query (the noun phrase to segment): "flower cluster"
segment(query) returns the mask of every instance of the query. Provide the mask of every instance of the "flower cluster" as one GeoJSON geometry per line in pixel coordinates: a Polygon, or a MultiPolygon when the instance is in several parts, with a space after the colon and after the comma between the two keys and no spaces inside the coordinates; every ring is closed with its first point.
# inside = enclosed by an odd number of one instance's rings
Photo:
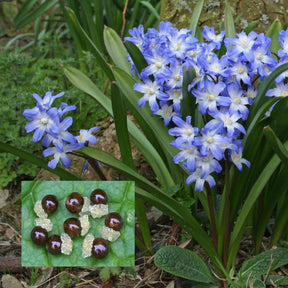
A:
{"type": "Polygon", "coordinates": [[[71,165],[71,161],[66,153],[72,152],[74,150],[81,148],[88,142],[95,144],[97,142],[96,138],[92,133],[98,127],[94,127],[88,130],[80,130],[80,135],[76,136],[76,137],[67,130],[72,125],[73,121],[72,117],[70,116],[63,118],[64,114],[69,111],[75,110],[77,106],[70,106],[66,103],[62,102],[59,108],[52,107],[54,100],[64,95],[66,92],[62,92],[54,96],[52,92],[48,91],[42,99],[38,94],[33,93],[33,97],[36,99],[37,103],[35,107],[31,109],[25,109],[23,114],[27,119],[32,121],[26,124],[25,129],[27,133],[34,131],[33,137],[33,141],[38,143],[42,138],[42,144],[46,147],[53,145],[43,151],[44,158],[53,155],[55,158],[48,162],[48,166],[53,169],[55,169],[60,159],[67,168],[71,165]]]}
{"type": "MultiPolygon", "coordinates": [[[[138,71],[128,54],[128,59],[131,64],[131,74],[135,69],[143,83],[136,83],[133,89],[144,94],[139,100],[139,108],[148,102],[153,115],[158,115],[162,117],[166,126],[172,123],[174,127],[169,130],[169,134],[177,138],[170,144],[181,151],[174,158],[174,163],[182,163],[189,175],[186,181],[188,185],[195,181],[195,191],[202,191],[206,181],[212,188],[216,183],[211,173],[222,171],[221,160],[227,159],[234,163],[239,170],[243,170],[243,163],[250,168],[250,162],[242,158],[243,147],[241,138],[246,133],[244,125],[249,113],[249,107],[252,103],[257,93],[256,83],[257,79],[263,80],[279,65],[288,61],[288,30],[280,33],[280,43],[282,47],[279,51],[279,62],[275,59],[269,49],[272,40],[262,33],[258,34],[252,31],[248,35],[244,32],[239,33],[236,38],[224,38],[225,32],[216,35],[214,28],[205,26],[202,35],[205,41],[200,43],[192,34],[192,30],[173,28],[170,23],[161,22],[158,30],[150,29],[145,33],[142,25],[129,31],[132,37],[126,37],[126,41],[131,41],[139,48],[147,62],[147,66],[142,71],[138,71]],[[194,120],[191,116],[182,115],[181,102],[183,98],[183,74],[188,69],[194,69],[196,75],[188,87],[191,97],[195,97],[195,101],[198,106],[198,110],[206,121],[201,128],[193,126],[194,120]]],[[[278,96],[288,95],[288,84],[283,84],[283,80],[286,76],[284,72],[277,79],[277,87],[268,91],[267,96],[278,96]]]]}

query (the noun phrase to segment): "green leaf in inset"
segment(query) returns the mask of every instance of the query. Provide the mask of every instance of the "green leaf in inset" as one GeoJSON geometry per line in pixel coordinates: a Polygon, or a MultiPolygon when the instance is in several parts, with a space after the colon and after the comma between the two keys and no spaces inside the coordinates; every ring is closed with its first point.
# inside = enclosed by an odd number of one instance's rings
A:
{"type": "Polygon", "coordinates": [[[166,246],[157,251],[155,255],[154,261],[157,266],[170,273],[183,278],[206,283],[214,283],[214,280],[208,267],[204,261],[196,254],[192,251],[175,246],[166,246]]]}
{"type": "MultiPolygon", "coordinates": [[[[102,267],[117,267],[134,266],[135,243],[134,234],[135,218],[134,220],[135,203],[134,182],[128,181],[36,181],[34,182],[23,182],[22,189],[22,266],[69,266],[102,267]],[[107,193],[108,199],[109,212],[117,212],[122,216],[123,222],[123,226],[120,231],[121,235],[115,242],[109,242],[110,252],[106,258],[99,260],[92,256],[87,258],[82,258],[82,245],[84,236],[73,238],[73,252],[69,255],[53,255],[47,252],[45,247],[38,247],[31,242],[30,233],[34,226],[34,221],[37,217],[33,210],[35,202],[42,199],[46,194],[53,194],[57,196],[59,204],[57,211],[49,216],[53,224],[53,229],[48,235],[56,234],[60,235],[64,232],[62,227],[65,220],[69,218],[79,216],[69,212],[65,206],[65,201],[68,195],[73,192],[78,192],[89,198],[92,191],[97,188],[101,188],[107,193]]],[[[94,219],[90,217],[89,219],[91,226],[89,233],[91,233],[96,237],[101,237],[100,228],[104,225],[105,217],[94,219]]]]}

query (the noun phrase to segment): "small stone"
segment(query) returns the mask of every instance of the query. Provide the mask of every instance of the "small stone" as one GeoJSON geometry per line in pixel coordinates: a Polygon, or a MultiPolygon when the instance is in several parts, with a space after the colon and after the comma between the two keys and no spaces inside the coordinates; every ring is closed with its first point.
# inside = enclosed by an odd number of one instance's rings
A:
{"type": "Polygon", "coordinates": [[[103,216],[108,214],[108,205],[102,204],[94,204],[96,205],[91,205],[89,206],[89,210],[91,214],[92,217],[95,218],[99,218],[103,216]]]}
{"type": "Polygon", "coordinates": [[[70,255],[73,249],[73,242],[69,235],[67,233],[63,233],[61,236],[62,243],[61,248],[61,253],[68,255],[70,255]]]}
{"type": "Polygon", "coordinates": [[[120,232],[118,231],[116,231],[111,228],[104,226],[102,226],[101,229],[101,234],[104,239],[109,241],[112,242],[116,241],[119,237],[120,236],[120,232]]]}
{"type": "Polygon", "coordinates": [[[91,234],[87,234],[87,235],[84,239],[82,247],[82,257],[85,258],[90,257],[92,254],[92,245],[94,240],[94,236],[91,234]]]}
{"type": "Polygon", "coordinates": [[[80,221],[82,230],[81,231],[81,236],[83,236],[87,234],[90,228],[89,216],[87,215],[82,215],[82,217],[81,215],[79,219],[80,221]]]}
{"type": "Polygon", "coordinates": [[[52,231],[53,227],[53,224],[50,219],[46,218],[36,218],[34,222],[35,227],[36,226],[39,226],[47,230],[47,232],[48,232],[52,231]]]}
{"type": "Polygon", "coordinates": [[[47,218],[48,215],[45,212],[42,206],[42,202],[43,201],[39,200],[35,203],[34,207],[34,211],[39,218],[47,218]]]}

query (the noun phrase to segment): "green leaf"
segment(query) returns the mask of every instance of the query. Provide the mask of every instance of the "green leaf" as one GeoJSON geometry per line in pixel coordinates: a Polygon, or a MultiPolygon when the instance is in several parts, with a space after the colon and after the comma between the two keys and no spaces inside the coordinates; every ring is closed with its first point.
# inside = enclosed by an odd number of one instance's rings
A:
{"type": "Polygon", "coordinates": [[[165,165],[165,169],[169,168],[173,177],[169,176],[170,172],[165,172],[166,176],[164,179],[166,180],[167,187],[174,186],[173,179],[177,179],[176,171],[175,165],[172,160],[178,151],[173,147],[169,144],[174,138],[168,134],[168,129],[163,124],[163,122],[158,120],[154,115],[152,118],[150,109],[147,104],[139,110],[138,101],[141,94],[133,90],[133,87],[135,83],[134,79],[124,71],[117,67],[112,67],[113,72],[116,80],[120,88],[126,97],[128,101],[132,106],[134,115],[144,132],[146,136],[153,145],[158,152],[162,157],[163,161],[167,161],[167,168],[165,165]],[[169,185],[167,181],[171,182],[169,185]]]}
{"type": "Polygon", "coordinates": [[[157,10],[153,7],[151,3],[147,1],[140,1],[141,4],[147,8],[148,8],[148,9],[151,13],[152,14],[153,14],[156,19],[160,19],[160,16],[157,10]]]}
{"type": "Polygon", "coordinates": [[[272,53],[276,53],[277,55],[279,48],[280,50],[281,46],[278,40],[279,38],[279,34],[282,29],[282,25],[279,19],[277,17],[270,26],[267,32],[267,36],[269,36],[270,37],[272,41],[270,46],[269,49],[272,53]]]}
{"type": "Polygon", "coordinates": [[[253,278],[253,276],[261,275],[265,275],[269,272],[271,272],[276,269],[287,264],[288,264],[288,249],[284,248],[276,248],[278,249],[269,250],[262,253],[250,259],[244,261],[241,268],[239,272],[239,276],[245,278],[253,278]]]}
{"type": "Polygon", "coordinates": [[[106,26],[104,28],[104,42],[107,50],[112,59],[116,65],[129,74],[130,72],[130,65],[127,59],[126,58],[128,54],[128,53],[121,39],[117,33],[111,28],[110,28],[106,26]]]}
{"type": "Polygon", "coordinates": [[[83,28],[81,26],[73,10],[69,8],[66,7],[65,12],[66,10],[67,14],[72,22],[76,32],[78,38],[79,37],[81,36],[84,40],[85,38],[88,44],[89,43],[90,52],[95,56],[95,58],[107,76],[110,80],[114,80],[113,75],[106,62],[106,61],[101,53],[95,44],[87,34],[83,28]]]}
{"type": "Polygon", "coordinates": [[[286,166],[288,169],[288,152],[287,150],[276,135],[275,132],[270,128],[272,127],[266,126],[268,127],[264,127],[264,134],[266,137],[266,138],[271,145],[276,154],[278,155],[281,160],[286,166]]]}
{"type": "Polygon", "coordinates": [[[48,165],[48,161],[38,157],[33,154],[27,152],[23,150],[5,143],[0,142],[0,152],[5,152],[10,153],[30,162],[31,163],[36,165],[47,170],[48,171],[54,173],[54,174],[59,176],[62,180],[81,180],[82,178],[78,175],[74,173],[64,169],[58,167],[54,169],[49,168],[48,165]]]}
{"type": "Polygon", "coordinates": [[[200,16],[202,12],[204,4],[204,0],[199,0],[194,8],[191,18],[190,24],[188,28],[193,30],[192,35],[195,36],[196,36],[196,33],[199,22],[200,16]]]}
{"type": "Polygon", "coordinates": [[[112,106],[115,124],[115,126],[118,142],[122,159],[125,164],[134,169],[134,164],[131,150],[130,141],[129,135],[127,127],[127,116],[126,109],[125,100],[124,96],[120,93],[119,89],[113,81],[111,88],[111,96],[112,106]]]}
{"type": "MultiPolygon", "coordinates": [[[[262,172],[255,181],[253,186],[249,192],[248,197],[247,197],[235,224],[233,231],[231,235],[231,239],[228,251],[229,251],[228,256],[229,254],[228,263],[228,268],[234,264],[235,259],[238,249],[244,230],[248,215],[249,215],[253,208],[256,201],[263,190],[263,189],[279,165],[280,163],[280,158],[275,154],[263,169],[262,172]]],[[[288,140],[284,145],[288,148],[288,140]]]]}
{"type": "Polygon", "coordinates": [[[126,41],[124,44],[127,49],[130,56],[138,71],[140,73],[144,68],[148,66],[148,65],[143,55],[137,46],[133,43],[129,41],[126,41]]]}
{"type": "Polygon", "coordinates": [[[20,29],[26,25],[30,23],[36,19],[41,16],[59,1],[57,0],[51,0],[47,1],[47,0],[42,3],[33,11],[21,19],[17,25],[16,26],[16,30],[20,29]]]}
{"type": "MultiPolygon", "coordinates": [[[[22,183],[22,195],[25,195],[22,199],[22,266],[66,266],[105,267],[115,267],[134,266],[134,242],[134,229],[135,225],[134,214],[135,210],[134,201],[134,183],[130,181],[48,181],[33,182],[32,188],[30,181],[22,183]],[[35,202],[42,199],[46,194],[53,194],[57,196],[59,202],[58,211],[48,216],[53,224],[53,229],[48,235],[56,234],[60,235],[64,232],[62,226],[64,221],[69,218],[76,216],[66,209],[65,204],[66,199],[69,194],[76,191],[89,198],[92,191],[97,188],[101,188],[107,193],[108,199],[109,212],[117,212],[122,216],[124,224],[120,231],[121,235],[115,242],[109,242],[109,246],[110,252],[106,258],[98,260],[92,256],[85,258],[82,257],[82,245],[84,236],[73,238],[73,252],[69,255],[53,255],[47,252],[45,247],[38,247],[33,244],[30,237],[30,233],[34,225],[34,221],[37,217],[33,210],[35,202]]],[[[96,237],[101,237],[100,228],[104,225],[105,217],[98,218],[89,218],[91,227],[89,231],[96,237]]]]}
{"type": "Polygon", "coordinates": [[[38,0],[27,0],[21,5],[20,9],[14,19],[13,22],[16,24],[26,16],[24,15],[27,15],[30,10],[34,5],[37,1],[38,0]]]}
{"type": "Polygon", "coordinates": [[[248,34],[259,24],[259,21],[254,21],[249,24],[247,26],[244,30],[245,33],[248,34]]]}
{"type": "MultiPolygon", "coordinates": [[[[158,153],[151,144],[148,140],[132,121],[128,119],[127,125],[130,136],[132,140],[143,154],[151,166],[157,176],[160,183],[166,186],[166,180],[167,182],[167,187],[174,185],[172,179],[168,170],[165,164],[158,153]]],[[[91,96],[113,117],[112,107],[110,99],[100,91],[96,85],[82,72],[79,70],[69,66],[62,66],[65,74],[69,80],[73,84],[78,88],[91,96]]]]}
{"type": "Polygon", "coordinates": [[[80,153],[97,160],[104,164],[117,170],[136,182],[136,192],[139,197],[158,208],[171,217],[184,229],[192,235],[202,246],[213,262],[217,260],[218,256],[212,241],[195,218],[191,214],[190,210],[185,207],[175,200],[167,195],[164,191],[126,165],[109,154],[90,147],[85,147],[77,151],[80,153]],[[142,190],[138,187],[144,188],[142,190]]]}
{"type": "Polygon", "coordinates": [[[199,282],[210,283],[214,283],[214,280],[208,267],[206,263],[196,254],[192,251],[175,246],[166,246],[161,248],[156,252],[155,256],[154,261],[157,266],[170,273],[183,278],[193,280],[199,282]]]}
{"type": "Polygon", "coordinates": [[[279,100],[275,96],[274,98],[269,100],[270,97],[265,96],[269,88],[270,90],[274,84],[275,80],[279,75],[287,70],[288,70],[288,63],[285,63],[276,68],[260,85],[259,88],[257,95],[253,104],[251,107],[249,115],[247,122],[248,127],[246,136],[245,136],[243,142],[244,140],[243,146],[245,146],[244,144],[246,140],[249,136],[251,131],[253,131],[253,130],[256,125],[264,116],[266,112],[275,102],[279,100]],[[263,102],[267,102],[264,104],[263,106],[263,102]]]}
{"type": "Polygon", "coordinates": [[[235,27],[232,13],[230,5],[228,0],[225,0],[225,35],[228,38],[235,38],[236,36],[235,27]]]}

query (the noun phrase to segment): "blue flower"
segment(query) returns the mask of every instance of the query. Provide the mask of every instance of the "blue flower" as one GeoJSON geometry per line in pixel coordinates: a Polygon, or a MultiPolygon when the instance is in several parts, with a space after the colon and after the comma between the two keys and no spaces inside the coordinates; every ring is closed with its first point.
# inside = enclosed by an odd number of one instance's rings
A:
{"type": "Polygon", "coordinates": [[[216,44],[216,49],[220,49],[221,45],[221,43],[225,35],[225,31],[221,31],[220,34],[216,35],[214,27],[212,27],[204,26],[202,34],[204,38],[208,41],[216,44]]]}
{"type": "Polygon", "coordinates": [[[202,136],[196,138],[195,141],[195,145],[199,147],[202,155],[206,156],[210,153],[218,160],[220,161],[224,156],[225,147],[224,144],[228,144],[230,140],[226,137],[220,134],[216,133],[216,130],[207,129],[207,127],[204,127],[201,131],[202,136]]]}
{"type": "Polygon", "coordinates": [[[210,81],[205,81],[204,84],[204,88],[201,90],[197,89],[193,89],[192,94],[197,98],[195,103],[199,104],[199,108],[198,109],[201,114],[204,114],[212,112],[216,112],[217,108],[217,106],[228,107],[231,103],[231,98],[227,97],[220,96],[220,94],[224,89],[226,87],[225,83],[221,82],[214,84],[214,82],[210,81]]]}
{"type": "Polygon", "coordinates": [[[46,134],[43,139],[42,144],[46,147],[48,147],[49,146],[51,142],[60,149],[63,149],[63,144],[66,142],[68,142],[72,144],[76,143],[76,137],[66,130],[72,125],[73,121],[72,117],[68,116],[70,117],[67,117],[58,124],[59,129],[60,129],[56,136],[56,137],[50,134],[46,134]]]}
{"type": "Polygon", "coordinates": [[[153,82],[148,78],[143,81],[146,83],[138,83],[134,84],[134,90],[145,94],[139,99],[138,103],[139,107],[143,107],[148,100],[150,107],[153,112],[157,112],[159,110],[159,106],[157,102],[157,99],[162,100],[166,100],[170,97],[168,95],[160,90],[161,86],[155,81],[153,82]]]}
{"type": "Polygon", "coordinates": [[[54,96],[52,94],[54,93],[50,91],[48,91],[43,98],[43,100],[38,94],[34,93],[33,92],[33,97],[35,98],[37,102],[37,106],[41,111],[50,109],[52,104],[53,104],[54,100],[58,98],[63,96],[65,93],[66,92],[62,92],[54,96]]]}
{"type": "Polygon", "coordinates": [[[93,131],[99,129],[98,127],[93,127],[88,130],[82,129],[80,131],[80,135],[76,137],[78,143],[84,143],[84,144],[88,142],[95,144],[97,143],[97,140],[95,136],[93,135],[92,134],[93,131]]]}
{"type": "Polygon", "coordinates": [[[181,118],[177,116],[173,116],[172,121],[179,127],[172,128],[169,130],[169,134],[173,136],[177,136],[176,140],[170,143],[172,145],[176,147],[176,148],[181,146],[182,144],[186,142],[187,144],[187,148],[191,147],[193,143],[195,135],[199,134],[198,133],[198,128],[196,128],[192,127],[191,122],[191,116],[187,116],[186,118],[186,122],[181,119],[181,118]]]}
{"type": "Polygon", "coordinates": [[[28,123],[27,123],[25,127],[26,132],[29,133],[35,130],[34,134],[33,135],[33,141],[35,142],[40,141],[45,132],[46,132],[55,136],[56,138],[56,133],[59,133],[60,129],[58,123],[59,125],[58,113],[57,108],[51,108],[46,112],[47,111],[42,111],[37,107],[36,107],[32,109],[25,109],[23,113],[23,115],[28,119],[33,121],[28,123]]]}
{"type": "Polygon", "coordinates": [[[205,182],[207,182],[211,188],[216,185],[215,179],[210,175],[204,178],[201,177],[202,171],[201,173],[201,168],[197,168],[197,170],[187,177],[189,178],[186,179],[186,183],[189,187],[191,184],[191,183],[196,182],[195,187],[195,191],[203,191],[205,182]]]}
{"type": "Polygon", "coordinates": [[[43,156],[46,157],[53,155],[54,157],[54,159],[48,162],[48,166],[52,169],[55,169],[57,165],[61,158],[62,163],[67,167],[70,167],[71,163],[71,161],[67,154],[68,153],[83,147],[83,144],[76,143],[74,144],[64,144],[61,150],[57,147],[50,147],[48,148],[43,151],[43,156]]]}

